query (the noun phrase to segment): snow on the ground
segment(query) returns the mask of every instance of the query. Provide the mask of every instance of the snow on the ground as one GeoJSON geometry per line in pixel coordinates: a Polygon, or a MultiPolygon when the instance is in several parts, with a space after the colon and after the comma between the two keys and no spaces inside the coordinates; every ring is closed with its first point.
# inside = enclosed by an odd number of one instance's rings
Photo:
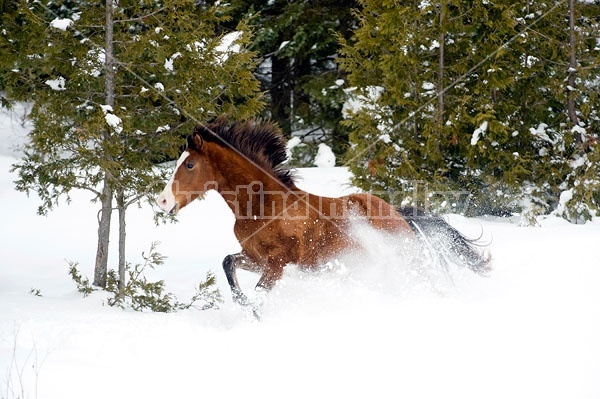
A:
{"type": "MultiPolygon", "coordinates": [[[[26,397],[51,399],[86,398],[190,398],[207,397],[314,398],[329,397],[362,398],[600,398],[600,263],[597,250],[600,239],[600,221],[576,226],[554,216],[540,220],[541,227],[519,227],[509,219],[484,218],[470,219],[451,214],[446,218],[465,233],[490,239],[495,271],[485,279],[464,271],[453,271],[454,286],[441,278],[426,282],[413,270],[405,244],[370,232],[364,237],[371,253],[359,256],[349,255],[331,263],[330,269],[311,275],[291,267],[265,301],[261,323],[233,304],[220,265],[224,256],[240,250],[232,232],[233,216],[215,192],[181,211],[178,224],[154,225],[151,210],[131,208],[128,218],[129,261],[137,262],[153,241],[160,241],[159,251],[168,257],[166,263],[148,277],[165,280],[167,289],[184,301],[209,269],[215,272],[226,301],[218,311],[189,310],[171,314],[141,313],[110,308],[101,292],[83,299],[68,276],[66,259],[80,262],[80,270],[91,278],[95,251],[97,205],[90,204],[86,193],[75,193],[71,205],[62,205],[46,217],[36,216],[37,201],[13,190],[14,175],[7,172],[15,159],[0,155],[0,196],[4,210],[0,230],[0,398],[26,397]],[[31,288],[41,290],[41,298],[28,293],[31,288]]],[[[348,184],[349,172],[342,168],[310,168],[299,171],[299,186],[322,195],[339,195],[357,190],[348,184]]],[[[240,271],[241,285],[249,294],[259,276],[240,271]]],[[[111,265],[116,265],[115,235],[111,265]]]]}

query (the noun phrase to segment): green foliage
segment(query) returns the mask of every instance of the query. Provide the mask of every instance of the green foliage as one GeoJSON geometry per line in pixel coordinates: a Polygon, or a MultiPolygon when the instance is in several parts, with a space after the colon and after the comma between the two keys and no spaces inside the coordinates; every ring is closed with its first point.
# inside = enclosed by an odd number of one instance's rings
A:
{"type": "Polygon", "coordinates": [[[314,161],[318,151],[318,147],[316,142],[312,141],[303,141],[292,148],[290,156],[290,164],[294,167],[309,167],[314,166],[314,161]]]}
{"type": "Polygon", "coordinates": [[[114,295],[108,301],[108,305],[136,311],[149,310],[155,312],[171,312],[192,308],[203,310],[218,308],[218,304],[222,301],[220,293],[215,287],[215,276],[209,272],[204,281],[200,283],[189,303],[180,303],[172,293],[165,293],[164,281],[148,282],[144,275],[144,271],[149,268],[153,269],[163,264],[165,257],[156,251],[156,243],[153,243],[148,254],[142,253],[143,263],[134,265],[132,269],[128,264],[128,278],[126,283],[119,289],[119,280],[115,270],[109,270],[106,290],[114,295]]]}
{"type": "Polygon", "coordinates": [[[597,30],[598,5],[577,3],[577,58],[581,66],[574,72],[569,69],[568,3],[564,2],[462,1],[399,2],[380,0],[362,0],[363,11],[356,13],[361,23],[352,41],[342,40],[342,66],[349,74],[351,108],[344,123],[350,130],[351,149],[346,160],[355,176],[355,183],[364,189],[388,193],[400,203],[430,206],[437,211],[504,215],[524,211],[526,218],[554,211],[562,191],[575,187],[573,200],[568,204],[583,221],[598,212],[596,184],[600,179],[595,168],[572,167],[580,157],[595,152],[598,128],[597,103],[591,105],[598,92],[599,70],[582,66],[598,65],[599,55],[593,32],[597,30]],[[579,120],[575,125],[566,111],[569,92],[577,90],[574,102],[579,120]],[[565,87],[570,73],[577,74],[577,87],[565,87]],[[453,202],[448,197],[465,191],[471,194],[453,202]],[[416,192],[409,187],[425,184],[428,189],[416,192]],[[587,176],[587,184],[578,184],[583,174],[587,176]]]}
{"type": "Polygon", "coordinates": [[[79,262],[67,261],[69,265],[69,274],[76,285],[78,292],[82,293],[86,297],[91,294],[94,290],[91,285],[89,280],[87,277],[83,277],[77,267],[79,262]]]}
{"type": "MultiPolygon", "coordinates": [[[[204,280],[200,282],[189,302],[181,302],[171,293],[165,291],[165,284],[163,280],[155,281],[148,281],[145,275],[146,271],[154,269],[164,263],[165,257],[156,250],[157,243],[153,243],[148,254],[142,253],[143,263],[136,264],[132,267],[128,264],[127,273],[128,277],[126,282],[121,289],[118,274],[113,270],[108,271],[106,291],[112,295],[108,299],[108,304],[123,309],[130,309],[135,311],[172,312],[193,308],[201,310],[218,309],[219,304],[223,302],[220,292],[216,286],[216,278],[212,272],[208,272],[204,280]]],[[[83,277],[77,268],[78,264],[74,262],[69,262],[69,273],[76,284],[78,291],[86,296],[94,291],[88,279],[83,277]]]]}
{"type": "Polygon", "coordinates": [[[166,312],[170,311],[172,307],[173,297],[172,293],[164,293],[164,281],[148,282],[143,274],[147,268],[153,269],[158,266],[164,264],[164,256],[157,252],[153,243],[148,255],[142,253],[143,263],[135,265],[132,270],[129,264],[127,266],[128,279],[121,289],[119,287],[119,277],[113,269],[108,271],[106,290],[114,296],[107,301],[110,306],[116,306],[124,309],[128,308],[138,311],[142,311],[146,309],[157,312],[166,312]]]}
{"type": "Polygon", "coordinates": [[[315,150],[312,140],[327,142],[339,156],[344,153],[359,185],[364,189],[391,192],[399,202],[428,205],[442,211],[460,211],[467,214],[523,214],[529,220],[552,211],[574,221],[584,221],[598,213],[598,171],[594,160],[600,128],[600,79],[598,38],[600,7],[597,2],[574,2],[575,30],[569,30],[569,2],[543,1],[383,0],[295,2],[256,0],[200,3],[189,0],[149,1],[120,1],[115,9],[116,96],[113,111],[103,111],[105,70],[102,64],[103,14],[100,4],[53,0],[42,4],[34,1],[2,2],[1,82],[10,98],[37,100],[32,115],[37,121],[26,159],[17,165],[19,190],[36,190],[42,199],[39,211],[44,213],[73,188],[91,187],[107,179],[131,201],[156,188],[154,182],[161,169],[152,169],[152,163],[175,156],[176,142],[198,120],[227,111],[237,118],[257,114],[262,104],[259,90],[267,93],[267,115],[280,123],[286,133],[316,131],[317,135],[294,149],[296,165],[308,165],[315,150]],[[243,50],[221,58],[218,51],[221,37],[234,29],[243,32],[238,42],[243,50]],[[74,25],[65,31],[49,28],[49,22],[57,16],[74,19],[74,25]],[[122,131],[118,133],[104,120],[109,112],[122,120],[122,131]],[[46,82],[65,77],[65,90],[50,90],[46,82]],[[561,193],[573,193],[572,199],[559,209],[561,193]],[[410,187],[426,185],[429,191],[415,194],[410,187]],[[264,59],[258,66],[254,56],[264,59]],[[572,66],[571,50],[577,62],[572,66]]]}
{"type": "Polygon", "coordinates": [[[233,45],[228,48],[223,45],[224,34],[216,33],[217,27],[227,19],[227,8],[220,6],[205,7],[191,0],[169,0],[164,2],[119,1],[114,9],[114,101],[107,97],[108,80],[104,36],[104,5],[97,3],[79,3],[71,8],[57,0],[43,3],[22,1],[3,22],[6,32],[1,43],[14,57],[10,57],[10,71],[3,74],[7,94],[14,99],[30,99],[36,101],[30,116],[34,125],[24,159],[15,165],[14,170],[18,172],[17,189],[36,192],[41,197],[40,213],[45,213],[74,188],[88,189],[100,197],[96,187],[107,179],[113,190],[123,191],[128,203],[158,190],[164,170],[153,166],[158,162],[176,157],[182,136],[189,133],[195,124],[223,113],[242,118],[255,115],[262,106],[259,83],[251,74],[255,66],[254,53],[246,50],[251,40],[250,30],[242,20],[236,27],[239,32],[233,45]],[[58,17],[71,19],[74,23],[66,30],[54,28],[52,22],[58,17]]]}
{"type": "Polygon", "coordinates": [[[595,215],[600,207],[600,146],[595,146],[592,151],[579,157],[574,159],[571,163],[571,172],[566,176],[564,187],[570,187],[561,194],[561,199],[566,203],[560,203],[556,210],[557,214],[574,223],[584,223],[595,215]]]}
{"type": "Polygon", "coordinates": [[[207,272],[204,281],[200,282],[189,302],[185,303],[177,303],[176,309],[183,310],[193,308],[201,310],[214,309],[218,309],[219,304],[223,302],[223,300],[219,290],[215,286],[217,280],[213,272],[207,272]]]}
{"type": "Polygon", "coordinates": [[[322,130],[323,134],[318,137],[319,141],[328,143],[339,156],[344,152],[348,144],[348,131],[338,123],[342,119],[343,93],[340,87],[345,78],[345,74],[336,63],[338,48],[337,36],[349,38],[356,22],[351,10],[359,5],[354,0],[346,1],[323,0],[310,2],[300,1],[291,2],[279,0],[235,0],[230,3],[233,9],[234,21],[240,18],[248,18],[251,24],[257,28],[252,48],[264,59],[263,64],[257,68],[256,73],[262,84],[263,89],[268,95],[268,106],[264,113],[279,123],[287,135],[302,130],[322,130]]]}

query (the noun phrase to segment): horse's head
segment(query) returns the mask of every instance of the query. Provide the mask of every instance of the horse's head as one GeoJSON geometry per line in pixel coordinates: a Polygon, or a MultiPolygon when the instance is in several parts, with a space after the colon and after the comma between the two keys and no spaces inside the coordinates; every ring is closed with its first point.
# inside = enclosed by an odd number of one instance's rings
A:
{"type": "Polygon", "coordinates": [[[206,154],[207,150],[202,135],[197,131],[187,137],[187,144],[185,149],[176,164],[173,175],[157,199],[157,203],[164,211],[175,214],[182,208],[195,199],[203,195],[214,179],[213,168],[206,154]]]}

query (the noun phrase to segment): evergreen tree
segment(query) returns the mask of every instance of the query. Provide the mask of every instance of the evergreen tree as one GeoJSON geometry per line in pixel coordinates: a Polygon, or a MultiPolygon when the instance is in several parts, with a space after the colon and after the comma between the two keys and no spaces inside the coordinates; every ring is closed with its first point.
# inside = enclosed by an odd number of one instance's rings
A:
{"type": "Polygon", "coordinates": [[[266,116],[278,122],[286,134],[290,135],[293,131],[306,137],[308,141],[314,140],[328,142],[339,156],[346,150],[348,139],[348,131],[339,124],[344,97],[343,90],[345,75],[337,66],[338,36],[349,38],[356,21],[350,10],[358,5],[354,0],[346,1],[318,0],[309,2],[305,1],[235,0],[231,4],[237,11],[234,21],[239,18],[250,18],[252,25],[256,26],[256,33],[253,47],[264,61],[255,72],[268,96],[268,107],[265,111],[266,116]]]}
{"type": "Polygon", "coordinates": [[[8,92],[36,101],[30,116],[34,124],[24,159],[14,165],[19,174],[17,189],[37,192],[43,202],[38,211],[45,214],[74,188],[89,190],[101,204],[98,244],[94,285],[106,286],[108,236],[114,200],[119,211],[120,233],[120,271],[124,276],[125,256],[125,212],[127,207],[158,189],[165,170],[155,167],[156,162],[176,157],[182,136],[190,132],[194,124],[223,113],[243,118],[256,114],[260,108],[259,84],[251,72],[255,66],[253,53],[246,49],[251,39],[246,26],[240,22],[237,31],[217,36],[216,29],[227,17],[227,8],[218,5],[210,6],[193,0],[141,1],[71,2],[56,0],[50,2],[22,1],[16,17],[4,23],[13,28],[4,35],[16,54],[11,74],[5,75],[8,92]],[[28,83],[24,90],[21,82],[28,83]]]}
{"type": "MultiPolygon", "coordinates": [[[[594,19],[580,17],[591,13],[594,5],[574,3],[577,29],[569,28],[569,5],[564,2],[455,1],[397,2],[385,0],[364,0],[355,44],[344,43],[342,64],[348,72],[351,85],[355,87],[355,101],[362,103],[351,112],[345,123],[352,128],[351,139],[353,146],[349,163],[359,185],[366,189],[391,192],[397,202],[432,205],[443,211],[460,211],[472,214],[490,213],[499,214],[527,211],[532,215],[549,212],[557,206],[561,191],[582,186],[569,176],[572,164],[585,161],[587,177],[597,172],[586,154],[596,152],[594,144],[582,150],[583,143],[593,143],[595,136],[586,129],[585,138],[576,140],[573,132],[581,132],[584,109],[588,120],[596,119],[597,107],[590,102],[597,94],[597,70],[583,79],[579,65],[586,56],[588,65],[597,65],[597,54],[591,50],[591,29],[594,19]],[[413,191],[415,185],[427,184],[429,190],[413,191]],[[577,32],[574,49],[568,32],[577,32]],[[568,81],[579,82],[577,89],[567,85],[568,81]],[[569,95],[576,90],[578,96],[569,95]]],[[[572,203],[583,210],[597,209],[597,187],[583,207],[579,199],[572,203]]],[[[589,179],[585,190],[593,186],[589,179]]]]}

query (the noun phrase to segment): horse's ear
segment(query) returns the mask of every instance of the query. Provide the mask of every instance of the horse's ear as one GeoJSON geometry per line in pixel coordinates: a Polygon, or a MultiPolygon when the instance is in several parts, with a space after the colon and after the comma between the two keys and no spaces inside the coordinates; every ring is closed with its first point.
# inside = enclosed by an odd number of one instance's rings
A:
{"type": "Polygon", "coordinates": [[[203,138],[198,134],[194,134],[193,136],[193,140],[196,148],[199,152],[202,148],[203,144],[203,138]]]}
{"type": "Polygon", "coordinates": [[[213,134],[210,129],[204,125],[197,125],[194,130],[193,135],[196,135],[201,139],[205,141],[211,141],[211,139],[213,134]]]}
{"type": "Polygon", "coordinates": [[[195,132],[192,134],[188,135],[187,140],[187,149],[198,151],[200,151],[202,147],[203,141],[203,140],[199,133],[195,132]]]}
{"type": "Polygon", "coordinates": [[[194,149],[195,144],[194,141],[193,136],[196,134],[194,133],[188,135],[186,141],[187,141],[186,146],[186,150],[189,149],[194,149]]]}

